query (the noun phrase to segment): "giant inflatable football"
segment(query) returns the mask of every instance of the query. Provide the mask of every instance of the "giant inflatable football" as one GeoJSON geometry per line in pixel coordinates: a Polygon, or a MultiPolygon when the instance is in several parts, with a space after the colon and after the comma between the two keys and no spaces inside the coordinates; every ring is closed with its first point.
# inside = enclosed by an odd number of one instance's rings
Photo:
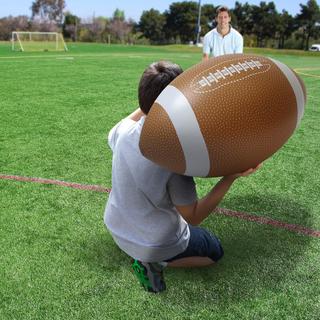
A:
{"type": "Polygon", "coordinates": [[[283,63],[263,56],[240,54],[233,54],[210,59],[194,66],[184,72],[170,83],[162,92],[155,102],[145,120],[142,130],[140,141],[140,150],[145,157],[158,164],[174,172],[185,175],[202,177],[223,176],[244,171],[257,165],[275,153],[289,138],[298,126],[303,115],[306,98],[306,91],[303,82],[295,72],[283,63]]]}

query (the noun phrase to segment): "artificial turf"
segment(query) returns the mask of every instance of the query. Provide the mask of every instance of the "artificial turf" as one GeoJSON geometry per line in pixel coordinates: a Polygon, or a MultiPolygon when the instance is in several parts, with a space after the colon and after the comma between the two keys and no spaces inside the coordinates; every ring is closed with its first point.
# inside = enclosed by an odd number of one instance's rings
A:
{"type": "MultiPolygon", "coordinates": [[[[320,319],[320,254],[320,239],[260,224],[213,214],[202,224],[221,238],[226,255],[215,267],[189,270],[168,269],[165,274],[168,290],[160,295],[148,294],[141,289],[130,270],[130,259],[115,246],[103,223],[103,213],[108,194],[48,185],[0,180],[0,319],[234,319],[320,319]]],[[[68,53],[41,52],[37,53],[10,52],[10,45],[3,42],[0,46],[0,174],[38,177],[111,187],[111,153],[106,144],[106,134],[113,125],[137,107],[137,85],[144,68],[152,62],[163,59],[178,63],[185,69],[201,60],[200,49],[181,46],[156,47],[112,46],[97,44],[70,44],[68,53]]],[[[253,176],[237,181],[221,204],[225,208],[252,213],[256,215],[320,230],[320,161],[319,106],[320,62],[319,55],[292,51],[260,50],[246,49],[246,52],[262,54],[278,59],[300,72],[308,90],[308,102],[301,126],[284,147],[265,163],[262,169],[253,176]]],[[[197,179],[198,193],[202,197],[218,179],[197,179]]]]}

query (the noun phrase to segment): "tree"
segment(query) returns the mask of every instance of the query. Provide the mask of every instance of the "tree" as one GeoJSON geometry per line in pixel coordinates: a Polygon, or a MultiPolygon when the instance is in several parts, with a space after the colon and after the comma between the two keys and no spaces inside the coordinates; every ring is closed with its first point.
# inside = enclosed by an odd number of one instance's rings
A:
{"type": "Polygon", "coordinates": [[[292,35],[296,28],[296,24],[293,17],[285,10],[283,10],[281,14],[279,16],[279,20],[277,26],[277,27],[278,48],[283,50],[284,46],[284,42],[292,35]]]}
{"type": "Polygon", "coordinates": [[[32,18],[33,20],[37,18],[42,22],[54,22],[60,25],[61,25],[63,20],[64,14],[63,16],[63,11],[65,7],[65,0],[35,0],[32,4],[31,8],[32,12],[32,18]]]}
{"type": "Polygon", "coordinates": [[[106,31],[111,34],[112,38],[116,40],[116,42],[124,43],[129,40],[129,35],[132,30],[134,25],[133,21],[126,21],[124,11],[122,11],[118,9],[116,9],[107,27],[106,31]]]}
{"type": "Polygon", "coordinates": [[[196,2],[182,1],[184,2],[176,2],[171,4],[168,11],[165,11],[166,23],[165,29],[167,38],[172,38],[176,43],[180,40],[184,43],[195,40],[196,36],[196,31],[198,12],[198,3],[196,2]]]}
{"type": "Polygon", "coordinates": [[[92,17],[92,18],[82,22],[79,29],[80,29],[79,34],[79,39],[80,41],[91,42],[107,42],[108,40],[107,27],[109,24],[109,19],[101,16],[99,17],[92,17]]]}
{"type": "Polygon", "coordinates": [[[212,29],[216,13],[215,11],[216,9],[213,5],[209,4],[206,4],[201,7],[201,34],[204,35],[212,29]]]}
{"type": "Polygon", "coordinates": [[[117,8],[114,12],[113,15],[113,19],[119,20],[121,21],[125,21],[125,15],[124,11],[117,8]]]}
{"type": "Polygon", "coordinates": [[[274,38],[276,31],[276,27],[278,16],[274,2],[267,3],[262,1],[259,6],[252,6],[253,33],[257,36],[257,44],[259,48],[265,46],[265,40],[270,38],[274,38]]]}
{"type": "Polygon", "coordinates": [[[301,9],[301,13],[296,16],[297,20],[301,28],[303,33],[302,35],[303,39],[302,46],[305,50],[308,50],[309,46],[309,41],[311,37],[315,37],[319,34],[320,12],[319,7],[316,1],[314,0],[309,0],[306,5],[300,4],[301,9]]]}
{"type": "Polygon", "coordinates": [[[67,12],[66,14],[65,12],[65,17],[64,22],[62,28],[63,32],[63,36],[66,38],[71,38],[73,42],[74,41],[77,41],[80,23],[81,23],[81,19],[75,15],[74,15],[69,12],[67,12]]]}
{"type": "Polygon", "coordinates": [[[253,26],[254,26],[253,15],[253,7],[246,2],[245,4],[242,4],[237,1],[236,1],[234,9],[232,11],[236,21],[236,27],[239,32],[244,35],[245,34],[249,35],[252,34],[253,26]]]}
{"type": "Polygon", "coordinates": [[[142,32],[143,37],[144,36],[152,42],[150,43],[160,43],[164,41],[165,39],[164,27],[166,22],[166,19],[163,13],[162,15],[158,10],[152,9],[151,9],[147,11],[143,11],[142,15],[141,15],[139,23],[137,27],[138,31],[142,32]]]}
{"type": "Polygon", "coordinates": [[[0,19],[0,40],[4,40],[6,41],[11,39],[11,33],[14,31],[26,31],[29,29],[30,25],[29,18],[26,16],[19,16],[15,17],[9,16],[0,19]]]}

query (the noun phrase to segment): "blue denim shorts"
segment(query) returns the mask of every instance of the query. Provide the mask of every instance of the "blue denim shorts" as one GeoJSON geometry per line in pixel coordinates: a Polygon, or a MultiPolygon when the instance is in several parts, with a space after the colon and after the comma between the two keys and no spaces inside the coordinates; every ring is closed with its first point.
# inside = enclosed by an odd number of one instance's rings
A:
{"type": "Polygon", "coordinates": [[[200,227],[196,226],[189,225],[190,233],[190,237],[189,241],[188,246],[185,251],[165,261],[168,262],[182,258],[199,256],[204,257],[208,257],[216,262],[222,258],[224,252],[219,239],[208,231],[200,227]]]}

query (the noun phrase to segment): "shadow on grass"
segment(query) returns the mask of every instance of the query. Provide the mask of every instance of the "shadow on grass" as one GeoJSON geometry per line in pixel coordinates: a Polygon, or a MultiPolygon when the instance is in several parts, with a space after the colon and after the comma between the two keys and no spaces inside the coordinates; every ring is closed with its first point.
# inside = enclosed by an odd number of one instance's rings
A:
{"type": "Polygon", "coordinates": [[[238,197],[232,196],[225,198],[222,206],[231,209],[238,211],[242,211],[258,215],[262,215],[266,217],[289,223],[296,224],[303,226],[312,228],[313,224],[312,216],[309,209],[301,204],[292,199],[284,198],[279,196],[275,194],[255,195],[250,194],[250,195],[238,197]]]}
{"type": "MultiPolygon", "coordinates": [[[[206,220],[205,227],[218,235],[222,242],[225,254],[222,260],[213,267],[193,269],[174,269],[169,268],[164,272],[168,288],[166,292],[155,296],[167,305],[186,309],[193,313],[202,308],[210,309],[219,308],[227,308],[230,304],[255,297],[264,296],[268,291],[283,292],[290,281],[293,281],[296,268],[302,262],[305,257],[306,248],[311,240],[310,237],[264,225],[224,216],[216,215],[206,220]]],[[[111,235],[106,232],[107,236],[101,234],[98,238],[90,240],[82,258],[97,272],[108,273],[110,277],[116,279],[120,270],[124,281],[137,281],[130,274],[130,258],[114,245],[111,235]]],[[[279,197],[259,196],[253,197],[248,198],[244,197],[230,199],[224,202],[224,206],[232,209],[241,207],[241,210],[259,212],[261,207],[287,207],[288,218],[298,212],[301,220],[299,224],[303,225],[310,219],[308,209],[297,203],[279,197]]]]}
{"type": "MultiPolygon", "coordinates": [[[[229,303],[239,303],[239,301],[265,295],[267,291],[284,292],[288,281],[295,281],[295,271],[305,258],[306,249],[311,241],[311,237],[264,225],[235,218],[218,215],[209,218],[205,223],[205,227],[218,235],[224,248],[225,254],[222,260],[214,267],[199,269],[179,270],[173,269],[168,272],[169,291],[172,287],[174,296],[189,309],[198,308],[200,303],[208,309],[207,301],[209,301],[216,305],[223,305],[227,308],[229,303]]],[[[262,212],[261,208],[281,208],[280,212],[284,212],[282,208],[286,208],[286,213],[282,220],[290,223],[290,217],[297,216],[301,225],[307,225],[311,223],[309,209],[296,202],[278,197],[265,196],[235,197],[223,202],[225,207],[232,209],[239,208],[247,212],[262,212]]],[[[274,216],[271,218],[279,218],[274,216]]]]}

